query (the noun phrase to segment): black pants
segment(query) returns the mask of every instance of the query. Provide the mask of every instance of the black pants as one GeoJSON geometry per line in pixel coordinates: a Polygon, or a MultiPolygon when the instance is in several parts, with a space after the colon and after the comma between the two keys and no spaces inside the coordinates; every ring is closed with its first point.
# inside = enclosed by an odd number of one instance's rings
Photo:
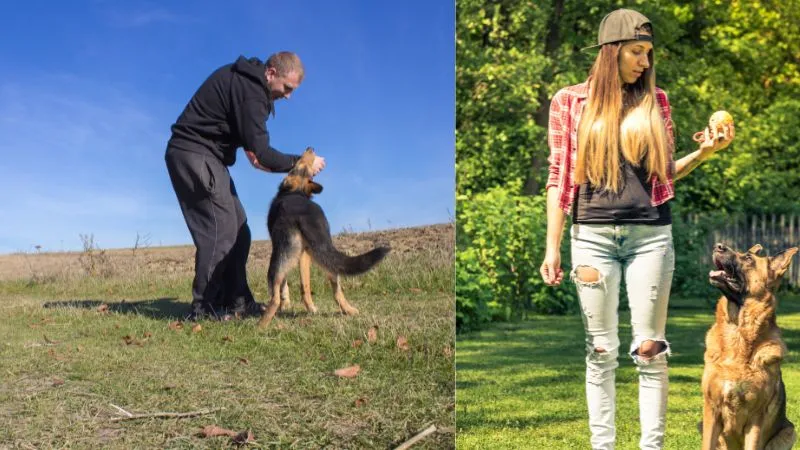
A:
{"type": "Polygon", "coordinates": [[[234,303],[248,302],[254,300],[247,281],[246,265],[251,243],[251,234],[245,213],[228,170],[219,159],[210,154],[206,155],[168,148],[165,157],[167,169],[182,212],[196,248],[195,263],[195,275],[192,288],[193,304],[215,309],[233,306],[234,303]]]}

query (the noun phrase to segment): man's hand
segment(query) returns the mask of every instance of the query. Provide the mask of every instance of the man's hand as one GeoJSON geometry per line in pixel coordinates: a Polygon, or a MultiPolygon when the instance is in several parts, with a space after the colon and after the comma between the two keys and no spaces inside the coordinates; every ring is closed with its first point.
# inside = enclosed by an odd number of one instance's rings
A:
{"type": "Polygon", "coordinates": [[[326,163],[324,158],[319,156],[315,156],[312,165],[312,172],[311,176],[315,176],[325,167],[326,163]]]}
{"type": "Polygon", "coordinates": [[[259,163],[257,158],[254,152],[246,150],[244,150],[245,153],[248,159],[253,166],[258,169],[268,172],[272,172],[271,170],[263,166],[259,163]]]}

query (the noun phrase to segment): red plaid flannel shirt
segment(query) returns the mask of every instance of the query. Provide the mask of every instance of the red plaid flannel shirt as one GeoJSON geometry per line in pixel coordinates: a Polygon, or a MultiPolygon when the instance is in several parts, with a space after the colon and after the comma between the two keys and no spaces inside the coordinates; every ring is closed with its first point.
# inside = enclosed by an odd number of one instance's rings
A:
{"type": "MultiPolygon", "coordinates": [[[[577,148],[577,130],[581,115],[588,97],[588,81],[580,84],[564,88],[557,92],[551,102],[549,118],[548,139],[550,149],[549,164],[549,174],[546,189],[558,188],[559,207],[568,215],[572,213],[572,205],[579,188],[574,182],[574,168],[576,164],[577,148]]],[[[651,201],[652,206],[659,206],[674,197],[674,177],[673,156],[674,146],[673,125],[667,94],[662,90],[656,87],[656,97],[662,113],[668,139],[668,160],[667,183],[663,184],[659,182],[657,177],[653,175],[651,201]]]]}

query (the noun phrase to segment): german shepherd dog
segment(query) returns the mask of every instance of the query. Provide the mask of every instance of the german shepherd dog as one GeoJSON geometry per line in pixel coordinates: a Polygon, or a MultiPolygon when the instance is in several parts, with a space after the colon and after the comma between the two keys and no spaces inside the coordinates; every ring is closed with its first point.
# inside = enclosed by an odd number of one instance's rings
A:
{"type": "Polygon", "coordinates": [[[740,254],[721,244],[716,244],[713,253],[713,261],[717,269],[709,272],[710,283],[722,291],[722,296],[717,302],[715,322],[706,335],[705,365],[702,380],[704,400],[702,428],[702,450],[719,449],[776,450],[791,449],[796,439],[795,426],[786,418],[786,396],[780,365],[787,350],[776,322],[777,301],[774,293],[798,248],[793,247],[773,257],[760,256],[761,245],[757,245],[740,254]]]}
{"type": "Polygon", "coordinates": [[[267,223],[272,245],[272,252],[268,274],[268,285],[270,300],[258,324],[260,328],[267,327],[279,308],[286,309],[290,301],[286,277],[289,270],[299,263],[300,267],[302,298],[309,313],[317,312],[311,296],[310,275],[312,260],[326,271],[334,293],[334,297],[341,311],[347,315],[355,315],[359,311],[345,299],[339,279],[340,275],[356,275],[366,272],[382,260],[391,250],[387,247],[378,247],[362,255],[351,257],[344,254],[335,248],[331,236],[329,224],[320,206],[311,200],[312,194],[319,194],[323,187],[312,180],[311,169],[316,154],[309,146],[281,184],[269,210],[267,223]]]}

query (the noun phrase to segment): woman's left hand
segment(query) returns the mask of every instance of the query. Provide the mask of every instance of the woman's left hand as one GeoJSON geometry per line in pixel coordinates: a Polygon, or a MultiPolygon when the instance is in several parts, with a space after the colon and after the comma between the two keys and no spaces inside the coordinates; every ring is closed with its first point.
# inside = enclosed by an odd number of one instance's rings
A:
{"type": "Polygon", "coordinates": [[[735,137],[735,128],[733,124],[723,126],[723,133],[715,132],[716,136],[712,136],[710,129],[707,126],[703,133],[703,139],[700,143],[699,149],[704,156],[709,157],[718,151],[728,147],[735,137]]]}

